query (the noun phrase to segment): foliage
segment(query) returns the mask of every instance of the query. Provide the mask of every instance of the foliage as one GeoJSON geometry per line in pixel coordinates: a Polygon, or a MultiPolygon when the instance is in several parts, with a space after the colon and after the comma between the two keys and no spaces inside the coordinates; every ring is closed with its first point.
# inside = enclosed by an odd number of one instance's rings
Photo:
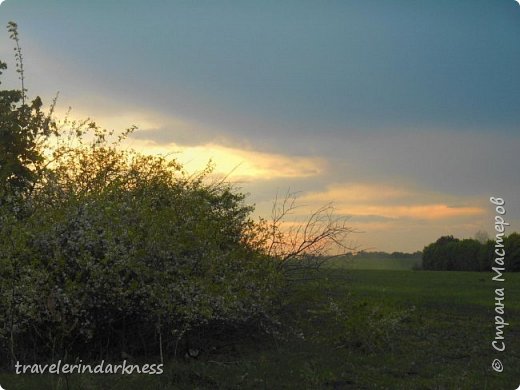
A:
{"type": "Polygon", "coordinates": [[[370,259],[377,258],[382,260],[389,259],[421,259],[422,252],[418,251],[412,253],[396,252],[389,253],[381,251],[363,251],[363,250],[357,253],[353,254],[352,253],[349,257],[353,259],[370,259]]]}
{"type": "Polygon", "coordinates": [[[10,243],[2,241],[2,247],[10,249],[2,252],[3,278],[11,281],[11,289],[3,290],[0,301],[4,312],[10,313],[9,321],[14,323],[20,351],[30,344],[46,346],[41,353],[87,352],[95,347],[107,346],[103,352],[110,352],[110,343],[127,352],[150,353],[150,347],[163,348],[155,340],[157,335],[172,348],[189,330],[210,325],[235,325],[270,320],[272,304],[281,280],[271,259],[244,239],[246,231],[252,228],[252,222],[248,217],[252,208],[244,204],[244,196],[225,183],[207,184],[204,179],[209,170],[189,178],[175,161],[120,150],[102,140],[107,134],[94,126],[89,127],[97,133],[92,144],[70,150],[56,149],[52,169],[42,175],[30,198],[30,211],[25,218],[2,224],[2,228],[11,230],[10,243]],[[16,310],[8,310],[15,302],[16,310]]]}
{"type": "MultiPolygon", "coordinates": [[[[495,257],[495,241],[489,240],[482,243],[475,239],[466,239],[460,240],[451,236],[443,236],[434,243],[430,244],[424,248],[423,255],[423,269],[429,270],[470,271],[490,271],[495,257]]],[[[505,265],[507,271],[512,272],[520,271],[520,235],[517,233],[513,233],[503,239],[506,256],[505,265]]]]}
{"type": "MultiPolygon", "coordinates": [[[[37,97],[28,104],[26,100],[26,92],[23,85],[24,81],[23,64],[16,23],[10,22],[8,28],[11,37],[16,43],[15,52],[17,71],[22,84],[21,90],[0,90],[0,202],[5,202],[7,198],[31,188],[37,178],[37,174],[43,167],[44,159],[42,155],[42,146],[45,141],[56,129],[55,124],[50,115],[43,112],[41,99],[37,97]]],[[[0,61],[0,71],[7,69],[6,63],[0,61]]]]}
{"type": "Polygon", "coordinates": [[[506,258],[506,268],[508,271],[519,272],[520,270],[520,234],[515,232],[506,237],[504,241],[505,246],[506,258]]]}

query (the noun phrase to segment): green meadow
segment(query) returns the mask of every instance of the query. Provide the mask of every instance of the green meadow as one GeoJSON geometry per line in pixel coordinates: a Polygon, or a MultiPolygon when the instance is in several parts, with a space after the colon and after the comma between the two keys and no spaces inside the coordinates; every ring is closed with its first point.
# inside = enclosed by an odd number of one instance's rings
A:
{"type": "Polygon", "coordinates": [[[168,363],[160,376],[100,376],[88,375],[61,377],[4,374],[0,376],[0,384],[7,389],[306,389],[515,389],[520,383],[520,274],[507,274],[505,283],[494,282],[490,273],[383,270],[351,270],[334,268],[322,270],[319,274],[287,291],[283,316],[285,326],[291,330],[277,335],[258,337],[237,333],[230,339],[221,340],[209,351],[200,346],[200,355],[195,358],[182,357],[168,363]],[[496,287],[505,287],[505,318],[510,324],[505,333],[506,352],[495,352],[491,345],[494,335],[494,291],[496,287]],[[491,362],[500,357],[505,370],[498,374],[491,369],[491,362]]]}

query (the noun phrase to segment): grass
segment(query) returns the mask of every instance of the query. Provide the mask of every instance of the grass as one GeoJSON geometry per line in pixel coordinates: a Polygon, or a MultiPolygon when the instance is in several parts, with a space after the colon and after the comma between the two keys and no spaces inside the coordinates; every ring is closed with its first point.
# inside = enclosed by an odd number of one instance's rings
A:
{"type": "MultiPolygon", "coordinates": [[[[282,337],[244,337],[217,351],[203,350],[198,359],[181,359],[169,363],[162,376],[75,376],[68,378],[70,389],[362,389],[516,389],[520,382],[520,299],[520,274],[508,274],[505,284],[506,320],[511,324],[505,333],[507,349],[504,353],[495,352],[490,345],[494,335],[494,287],[503,287],[490,279],[492,275],[486,273],[368,270],[327,269],[317,279],[297,285],[287,297],[287,309],[283,312],[284,322],[294,331],[282,337]],[[490,369],[494,358],[501,358],[505,371],[499,374],[490,369]]],[[[0,374],[0,384],[6,389],[67,389],[64,377],[16,376],[11,373],[0,374]]]]}

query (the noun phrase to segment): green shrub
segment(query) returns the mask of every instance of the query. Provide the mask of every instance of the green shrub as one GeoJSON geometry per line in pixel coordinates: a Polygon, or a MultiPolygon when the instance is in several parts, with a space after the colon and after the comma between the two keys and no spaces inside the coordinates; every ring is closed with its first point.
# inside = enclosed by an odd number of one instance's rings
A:
{"type": "MultiPolygon", "coordinates": [[[[255,228],[249,216],[253,208],[244,204],[244,196],[225,183],[209,184],[205,182],[206,171],[195,177],[187,177],[176,162],[99,145],[68,150],[42,178],[30,198],[31,211],[27,217],[1,224],[3,238],[10,231],[11,243],[3,240],[2,247],[12,246],[11,250],[1,252],[3,286],[12,285],[2,290],[0,306],[15,324],[15,335],[21,348],[29,343],[43,347],[41,353],[84,352],[103,345],[120,349],[146,352],[150,345],[157,345],[156,336],[158,332],[165,342],[180,339],[191,330],[210,325],[238,325],[258,321],[269,323],[275,298],[282,279],[274,261],[247,240],[248,232],[255,228]]],[[[8,331],[4,328],[3,337],[5,346],[8,331]]]]}

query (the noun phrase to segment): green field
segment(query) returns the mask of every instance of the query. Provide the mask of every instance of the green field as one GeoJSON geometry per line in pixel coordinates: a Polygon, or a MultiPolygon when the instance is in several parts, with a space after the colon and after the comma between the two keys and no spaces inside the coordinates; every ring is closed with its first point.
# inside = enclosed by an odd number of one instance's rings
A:
{"type": "MultiPolygon", "coordinates": [[[[275,337],[253,338],[246,334],[238,335],[215,350],[205,350],[201,345],[201,354],[197,359],[185,358],[170,363],[162,377],[85,376],[67,378],[70,389],[355,389],[516,389],[520,382],[520,274],[507,274],[505,286],[506,319],[511,324],[505,333],[507,350],[500,354],[491,348],[494,332],[494,289],[497,285],[488,273],[354,270],[327,269],[316,279],[300,284],[288,293],[283,317],[285,325],[294,331],[275,337]],[[495,373],[490,366],[494,358],[501,358],[505,368],[501,374],[495,373]]],[[[65,379],[2,374],[0,384],[6,389],[67,389],[65,379]]]]}

